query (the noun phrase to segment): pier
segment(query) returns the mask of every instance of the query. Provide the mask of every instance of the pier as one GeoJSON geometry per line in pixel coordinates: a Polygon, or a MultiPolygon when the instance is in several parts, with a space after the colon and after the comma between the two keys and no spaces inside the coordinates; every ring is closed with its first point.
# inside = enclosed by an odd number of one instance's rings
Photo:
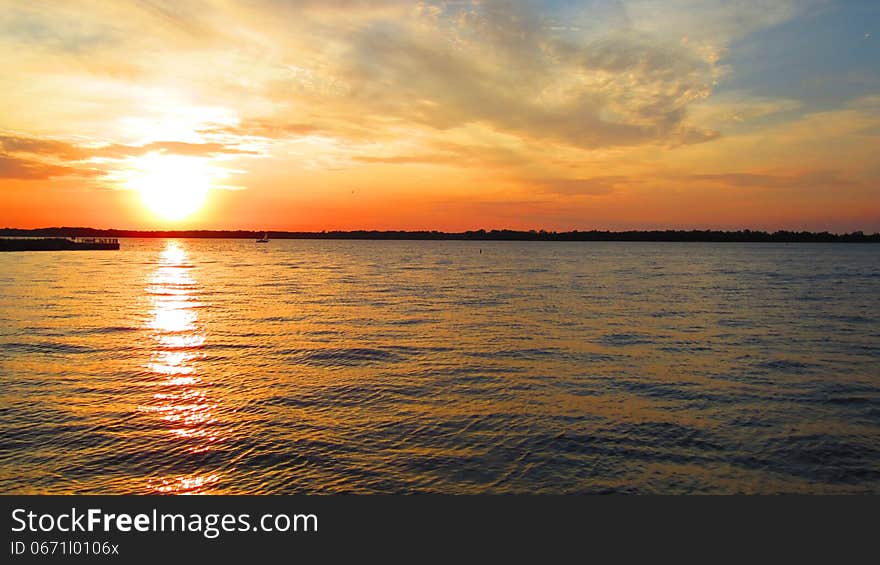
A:
{"type": "Polygon", "coordinates": [[[120,246],[117,238],[70,237],[64,238],[0,238],[0,252],[23,251],[57,251],[80,250],[118,250],[120,246]]]}

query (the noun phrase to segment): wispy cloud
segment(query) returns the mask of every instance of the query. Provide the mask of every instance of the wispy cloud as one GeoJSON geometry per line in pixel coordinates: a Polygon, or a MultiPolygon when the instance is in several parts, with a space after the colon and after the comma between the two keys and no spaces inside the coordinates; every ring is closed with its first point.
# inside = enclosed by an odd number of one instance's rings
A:
{"type": "Polygon", "coordinates": [[[754,187],[769,188],[799,188],[806,189],[820,187],[830,188],[855,186],[856,182],[846,177],[839,171],[824,170],[774,174],[762,173],[740,172],[686,175],[685,180],[692,181],[718,183],[733,187],[750,188],[754,187]]]}
{"type": "Polygon", "coordinates": [[[93,158],[120,158],[143,155],[152,152],[159,152],[187,156],[195,156],[210,157],[220,155],[255,155],[259,152],[214,142],[195,143],[180,141],[158,141],[140,145],[110,144],[81,144],[50,138],[40,138],[16,135],[0,135],[0,148],[8,153],[24,153],[74,161],[83,161],[93,158]]]}
{"type": "Polygon", "coordinates": [[[624,185],[628,182],[627,177],[621,176],[599,176],[601,177],[583,178],[561,178],[543,179],[535,183],[539,190],[545,192],[573,196],[601,196],[613,193],[619,186],[624,185]]]}

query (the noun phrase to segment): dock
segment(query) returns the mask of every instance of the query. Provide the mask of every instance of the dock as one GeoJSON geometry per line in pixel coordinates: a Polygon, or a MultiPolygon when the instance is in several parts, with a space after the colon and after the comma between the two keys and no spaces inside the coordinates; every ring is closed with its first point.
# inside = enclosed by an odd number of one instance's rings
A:
{"type": "Polygon", "coordinates": [[[0,238],[0,252],[25,251],[57,251],[80,250],[118,250],[120,246],[117,238],[100,238],[82,237],[54,238],[25,237],[21,238],[0,238]]]}

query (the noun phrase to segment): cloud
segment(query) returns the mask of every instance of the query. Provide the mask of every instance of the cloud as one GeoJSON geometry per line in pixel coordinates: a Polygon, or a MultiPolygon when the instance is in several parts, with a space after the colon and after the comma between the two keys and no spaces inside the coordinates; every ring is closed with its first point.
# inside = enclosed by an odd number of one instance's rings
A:
{"type": "Polygon", "coordinates": [[[72,161],[83,161],[97,157],[116,159],[144,155],[151,152],[160,152],[185,156],[212,157],[220,155],[254,155],[258,152],[214,142],[197,143],[178,141],[157,141],[141,145],[112,144],[94,145],[78,145],[70,142],[54,139],[0,134],[0,148],[8,153],[22,153],[72,161]]]}
{"type": "Polygon", "coordinates": [[[46,13],[24,3],[14,6],[6,4],[0,12],[0,37],[25,44],[30,49],[78,54],[118,44],[122,37],[110,23],[82,17],[82,8],[57,4],[52,7],[53,17],[46,17],[46,13]]]}
{"type": "Polygon", "coordinates": [[[45,180],[54,177],[75,175],[80,176],[93,176],[98,173],[92,170],[76,168],[45,163],[40,161],[22,158],[0,153],[0,178],[7,179],[32,180],[45,180]]]}
{"type": "MultiPolygon", "coordinates": [[[[681,27],[698,30],[705,21],[718,30],[720,43],[728,39],[733,21],[754,29],[780,22],[798,11],[790,6],[740,9],[716,1],[664,11],[658,2],[603,0],[579,2],[499,1],[426,2],[346,0],[287,2],[277,0],[177,3],[166,0],[143,0],[133,4],[96,4],[76,18],[63,3],[56,11],[23,6],[17,15],[85,50],[92,44],[81,37],[83,30],[114,42],[113,49],[96,48],[76,63],[96,74],[110,74],[123,85],[133,77],[157,90],[182,91],[211,105],[235,108],[241,123],[212,131],[217,135],[257,137],[279,140],[309,135],[365,140],[397,135],[402,128],[429,128],[439,137],[451,129],[477,125],[530,142],[541,141],[587,150],[650,144],[676,145],[701,143],[719,137],[718,129],[699,122],[691,113],[691,107],[710,96],[721,73],[716,52],[695,41],[682,41],[681,27]],[[67,23],[82,20],[74,30],[67,23]]],[[[46,33],[33,32],[34,41],[42,43],[46,33]]]]}
{"type": "Polygon", "coordinates": [[[514,168],[522,166],[529,162],[529,158],[525,155],[521,151],[498,144],[492,145],[472,143],[460,143],[448,141],[427,141],[420,146],[418,151],[402,153],[379,155],[354,155],[351,159],[356,162],[365,163],[399,164],[406,165],[414,164],[427,165],[446,165],[460,167],[500,168],[514,168]]]}
{"type": "Polygon", "coordinates": [[[769,188],[803,188],[855,186],[857,183],[843,176],[839,171],[823,170],[776,174],[741,172],[733,172],[713,174],[693,174],[685,176],[686,180],[699,182],[704,181],[735,187],[750,188],[754,187],[769,188]]]}
{"type": "Polygon", "coordinates": [[[194,1],[184,3],[180,2],[172,2],[165,0],[136,0],[135,4],[146,13],[164,24],[191,35],[200,36],[208,35],[212,33],[201,15],[211,8],[210,4],[194,1]]]}
{"type": "Polygon", "coordinates": [[[582,148],[596,148],[657,142],[692,143],[713,139],[718,133],[691,125],[687,119],[687,105],[708,97],[718,75],[711,61],[683,45],[640,34],[607,32],[601,37],[577,42],[547,24],[546,18],[526,5],[504,3],[504,10],[494,2],[487,2],[461,13],[454,27],[435,25],[426,29],[385,22],[365,26],[354,33],[338,74],[347,87],[345,96],[352,107],[367,108],[362,114],[421,124],[440,130],[477,123],[528,139],[548,139],[582,148]]]}
{"type": "Polygon", "coordinates": [[[139,146],[118,145],[113,147],[119,149],[122,154],[127,152],[132,155],[141,155],[155,151],[185,156],[196,156],[211,157],[219,155],[255,155],[259,152],[229,146],[219,143],[210,142],[204,143],[195,143],[176,141],[158,141],[139,146]]]}
{"type": "Polygon", "coordinates": [[[72,144],[66,142],[53,139],[37,138],[14,135],[8,135],[0,134],[0,148],[8,153],[22,153],[52,155],[61,158],[73,160],[79,160],[83,159],[87,156],[86,152],[72,144]]]}
{"type": "Polygon", "coordinates": [[[734,3],[727,0],[624,0],[629,21],[634,28],[651,32],[663,32],[705,41],[721,44],[743,37],[758,30],[768,28],[789,20],[801,13],[828,2],[825,0],[738,0],[734,3]]]}
{"type": "Polygon", "coordinates": [[[240,121],[237,125],[224,125],[205,128],[200,133],[213,134],[224,134],[236,136],[255,137],[261,137],[269,139],[282,139],[324,133],[329,131],[327,127],[312,123],[290,123],[283,120],[275,120],[267,118],[252,118],[240,121]]]}
{"type": "Polygon", "coordinates": [[[429,164],[461,164],[461,158],[455,155],[445,154],[412,154],[408,155],[372,156],[365,155],[351,157],[355,161],[365,163],[400,164],[414,164],[418,165],[429,164]]]}
{"type": "Polygon", "coordinates": [[[12,134],[0,134],[0,178],[24,180],[44,180],[57,177],[71,176],[84,177],[100,177],[113,171],[113,164],[92,162],[99,159],[119,162],[130,157],[137,157],[156,152],[185,156],[210,158],[226,155],[258,155],[258,152],[213,142],[195,143],[176,141],[159,141],[141,145],[107,144],[96,146],[80,145],[57,139],[30,137],[12,134]]]}
{"type": "Polygon", "coordinates": [[[558,178],[542,179],[534,183],[540,191],[555,194],[574,196],[598,196],[611,194],[616,191],[618,185],[626,183],[628,181],[627,177],[621,176],[611,175],[588,178],[558,178]]]}

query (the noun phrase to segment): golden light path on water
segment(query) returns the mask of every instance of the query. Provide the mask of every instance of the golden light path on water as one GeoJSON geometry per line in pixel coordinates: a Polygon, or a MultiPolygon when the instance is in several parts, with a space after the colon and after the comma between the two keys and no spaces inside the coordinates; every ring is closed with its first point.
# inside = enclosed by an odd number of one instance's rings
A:
{"type": "MultiPolygon", "coordinates": [[[[147,325],[154,343],[150,359],[146,366],[149,377],[158,379],[156,386],[159,390],[152,395],[153,404],[138,409],[153,414],[167,426],[167,431],[175,440],[187,443],[186,451],[190,453],[206,452],[223,439],[216,432],[215,401],[207,392],[208,388],[198,372],[198,365],[206,339],[206,333],[199,320],[198,284],[191,274],[191,266],[186,250],[174,241],[169,241],[160,256],[158,265],[149,278],[146,292],[152,302],[152,310],[147,325]]],[[[186,475],[172,475],[148,481],[149,489],[157,493],[202,494],[220,479],[218,473],[203,472],[186,475]]]]}

